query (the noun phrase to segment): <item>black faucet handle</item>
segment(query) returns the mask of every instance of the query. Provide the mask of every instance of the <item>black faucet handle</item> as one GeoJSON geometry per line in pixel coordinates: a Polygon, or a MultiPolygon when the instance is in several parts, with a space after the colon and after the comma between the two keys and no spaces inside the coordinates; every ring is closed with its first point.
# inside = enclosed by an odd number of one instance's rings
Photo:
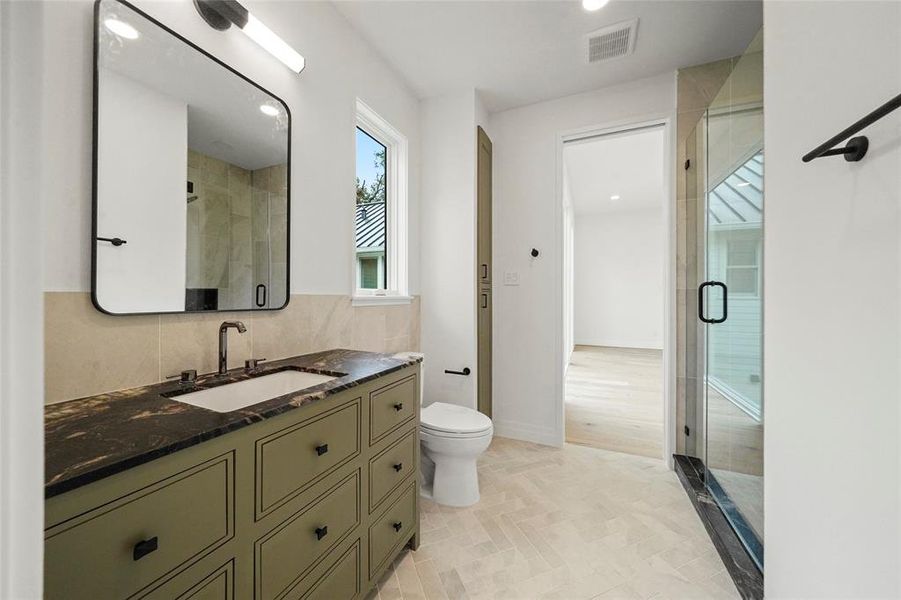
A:
{"type": "Polygon", "coordinates": [[[166,379],[173,379],[177,377],[179,378],[179,383],[184,384],[192,384],[196,381],[197,375],[196,369],[188,369],[183,371],[179,374],[166,376],[166,379]]]}
{"type": "Polygon", "coordinates": [[[248,370],[256,369],[260,363],[264,362],[268,359],[264,358],[253,358],[245,360],[245,369],[248,370]]]}

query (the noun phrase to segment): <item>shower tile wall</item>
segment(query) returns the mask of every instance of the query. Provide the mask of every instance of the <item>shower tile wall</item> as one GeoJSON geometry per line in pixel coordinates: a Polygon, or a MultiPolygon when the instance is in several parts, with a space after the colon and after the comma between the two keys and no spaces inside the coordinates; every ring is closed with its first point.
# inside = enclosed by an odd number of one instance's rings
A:
{"type": "Polygon", "coordinates": [[[287,223],[287,174],[285,165],[276,165],[251,171],[252,207],[251,211],[252,225],[251,233],[253,252],[252,278],[254,283],[246,288],[248,294],[252,296],[254,286],[258,283],[264,283],[268,287],[266,307],[277,307],[283,305],[286,291],[287,257],[286,235],[287,223]]]}
{"type": "Polygon", "coordinates": [[[188,197],[195,197],[187,204],[187,288],[218,288],[220,308],[250,308],[252,299],[253,259],[251,233],[251,172],[223,161],[188,149],[188,179],[195,186],[188,197]]]}

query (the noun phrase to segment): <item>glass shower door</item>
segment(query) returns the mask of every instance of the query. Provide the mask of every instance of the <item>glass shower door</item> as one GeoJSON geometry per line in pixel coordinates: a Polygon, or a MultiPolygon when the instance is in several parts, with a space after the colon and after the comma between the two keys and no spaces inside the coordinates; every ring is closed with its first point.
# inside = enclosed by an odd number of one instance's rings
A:
{"type": "Polygon", "coordinates": [[[705,352],[706,366],[704,374],[707,487],[762,570],[763,508],[763,450],[762,339],[764,172],[762,87],[762,49],[753,43],[748,51],[736,61],[732,73],[708,110],[706,118],[706,223],[704,256],[706,280],[699,289],[699,316],[705,324],[705,352]]]}

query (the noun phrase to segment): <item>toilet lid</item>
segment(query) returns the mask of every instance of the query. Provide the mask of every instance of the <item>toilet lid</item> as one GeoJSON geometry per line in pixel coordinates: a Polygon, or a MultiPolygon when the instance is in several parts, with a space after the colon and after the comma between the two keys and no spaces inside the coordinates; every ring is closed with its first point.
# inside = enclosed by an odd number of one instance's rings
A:
{"type": "Polygon", "coordinates": [[[421,410],[421,423],[423,427],[433,430],[451,433],[473,433],[485,431],[491,428],[492,422],[487,416],[475,410],[461,406],[438,402],[436,402],[421,410]]]}

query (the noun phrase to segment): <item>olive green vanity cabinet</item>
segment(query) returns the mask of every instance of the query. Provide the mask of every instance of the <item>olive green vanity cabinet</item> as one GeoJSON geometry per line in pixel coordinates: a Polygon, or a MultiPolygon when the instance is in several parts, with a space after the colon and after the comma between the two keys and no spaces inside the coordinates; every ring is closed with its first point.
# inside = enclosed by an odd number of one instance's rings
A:
{"type": "Polygon", "coordinates": [[[45,597],[50,599],[247,600],[320,599],[337,600],[363,597],[404,546],[417,547],[419,533],[418,466],[419,365],[413,365],[319,400],[46,500],[45,561],[45,597]]]}

